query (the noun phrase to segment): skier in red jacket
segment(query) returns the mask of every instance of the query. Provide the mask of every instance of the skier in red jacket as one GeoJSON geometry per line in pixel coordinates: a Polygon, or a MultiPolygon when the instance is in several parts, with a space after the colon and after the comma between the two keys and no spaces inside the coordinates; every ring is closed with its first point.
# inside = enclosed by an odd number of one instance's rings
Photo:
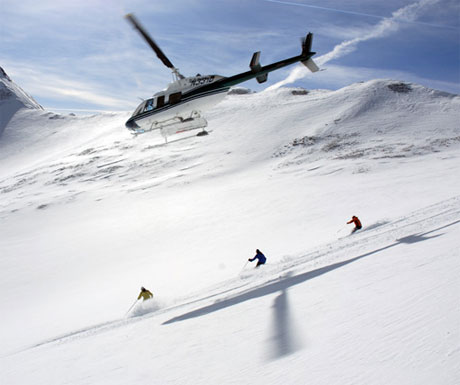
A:
{"type": "Polygon", "coordinates": [[[361,229],[362,227],[362,225],[358,217],[356,216],[352,216],[352,219],[346,223],[349,224],[353,223],[355,224],[355,228],[352,231],[353,234],[356,231],[361,229]]]}

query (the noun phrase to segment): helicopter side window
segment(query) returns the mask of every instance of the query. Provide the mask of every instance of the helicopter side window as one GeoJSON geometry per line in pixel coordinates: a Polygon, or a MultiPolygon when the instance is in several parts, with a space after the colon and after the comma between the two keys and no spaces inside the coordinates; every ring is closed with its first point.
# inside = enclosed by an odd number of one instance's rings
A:
{"type": "Polygon", "coordinates": [[[181,100],[181,96],[182,96],[181,92],[176,92],[178,93],[174,93],[170,94],[169,99],[170,104],[176,104],[180,102],[181,100]]]}
{"type": "Polygon", "coordinates": [[[153,110],[154,106],[153,108],[153,99],[148,99],[150,100],[147,100],[144,110],[145,113],[145,111],[149,111],[153,110]]]}
{"type": "Polygon", "coordinates": [[[158,96],[156,100],[157,100],[156,104],[156,108],[158,108],[164,106],[165,102],[164,103],[165,97],[164,95],[160,95],[162,96],[158,96]]]}

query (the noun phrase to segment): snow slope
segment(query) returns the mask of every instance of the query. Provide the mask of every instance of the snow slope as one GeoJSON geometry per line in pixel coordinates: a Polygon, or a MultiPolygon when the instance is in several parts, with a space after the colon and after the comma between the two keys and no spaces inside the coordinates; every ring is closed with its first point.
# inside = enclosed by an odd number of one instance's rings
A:
{"type": "Polygon", "coordinates": [[[124,127],[126,112],[82,117],[58,115],[41,110],[21,109],[10,120],[0,140],[0,306],[2,317],[0,352],[2,384],[74,384],[184,384],[410,384],[456,384],[460,379],[459,241],[460,215],[459,149],[460,145],[460,97],[393,80],[374,80],[335,91],[317,90],[306,93],[292,88],[254,94],[233,94],[208,114],[210,135],[202,138],[184,134],[165,146],[159,134],[131,136],[124,127]],[[139,304],[125,317],[142,284],[155,293],[155,299],[151,305],[139,304]],[[258,247],[268,256],[268,264],[256,270],[245,263],[258,247]],[[360,216],[365,229],[349,237],[351,214],[360,216]]]}

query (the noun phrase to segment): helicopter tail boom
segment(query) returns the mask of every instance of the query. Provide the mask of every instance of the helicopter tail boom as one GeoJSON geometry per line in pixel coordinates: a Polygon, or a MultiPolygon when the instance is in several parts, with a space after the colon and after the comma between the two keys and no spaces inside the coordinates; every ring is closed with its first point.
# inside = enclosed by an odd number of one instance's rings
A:
{"type": "MultiPolygon", "coordinates": [[[[315,72],[319,71],[319,67],[316,64],[311,57],[316,53],[311,51],[313,35],[310,31],[302,41],[302,50],[301,54],[299,58],[301,63],[307,67],[311,72],[315,72]]],[[[254,53],[251,59],[249,67],[250,67],[252,73],[257,74],[256,79],[258,83],[262,83],[267,81],[268,76],[268,72],[264,72],[264,67],[261,66],[260,61],[260,51],[254,53]]]]}

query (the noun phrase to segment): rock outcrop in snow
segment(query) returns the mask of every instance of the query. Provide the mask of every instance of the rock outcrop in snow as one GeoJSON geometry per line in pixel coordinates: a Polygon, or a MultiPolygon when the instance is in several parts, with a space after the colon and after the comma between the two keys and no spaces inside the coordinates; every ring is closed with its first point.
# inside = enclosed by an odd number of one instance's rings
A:
{"type": "Polygon", "coordinates": [[[8,123],[17,111],[23,108],[44,110],[32,97],[22,90],[19,86],[15,84],[2,68],[0,66],[0,135],[2,134],[8,123]]]}
{"type": "MultiPolygon", "coordinates": [[[[274,156],[281,159],[284,166],[307,164],[326,158],[338,160],[358,160],[363,158],[377,160],[396,158],[403,158],[439,152],[448,147],[460,145],[460,126],[458,122],[460,103],[460,96],[426,88],[420,85],[391,80],[374,80],[354,84],[335,91],[314,90],[303,96],[297,96],[297,101],[303,100],[302,109],[298,108],[292,118],[293,122],[289,124],[287,118],[283,126],[283,133],[287,133],[291,125],[295,124],[299,126],[303,123],[304,128],[296,131],[290,141],[274,151],[274,156]]],[[[281,98],[294,101],[287,89],[277,91],[273,94],[267,92],[267,102],[272,98],[276,104],[281,98]]]]}

